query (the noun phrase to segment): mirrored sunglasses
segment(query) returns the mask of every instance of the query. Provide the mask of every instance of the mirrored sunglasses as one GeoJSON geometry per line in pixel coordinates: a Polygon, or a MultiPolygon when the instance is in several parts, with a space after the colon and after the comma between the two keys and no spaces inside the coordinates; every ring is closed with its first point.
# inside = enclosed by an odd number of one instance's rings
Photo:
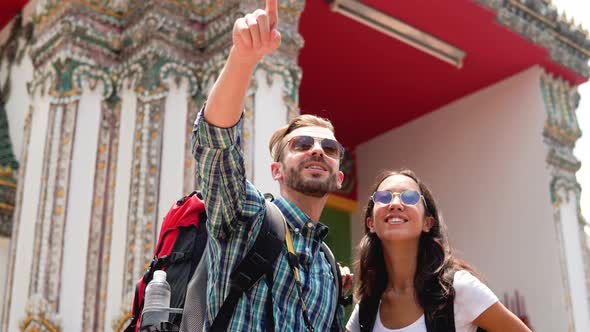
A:
{"type": "Polygon", "coordinates": [[[295,136],[288,140],[287,144],[292,151],[300,152],[304,152],[314,148],[315,142],[319,142],[321,147],[326,155],[334,159],[340,159],[344,153],[344,149],[342,145],[337,141],[333,139],[327,138],[323,138],[315,137],[305,135],[295,136]]]}
{"type": "MultiPolygon", "coordinates": [[[[418,191],[412,190],[406,190],[400,193],[396,192],[392,192],[384,190],[374,192],[371,198],[374,203],[378,203],[386,205],[391,203],[395,195],[400,195],[400,200],[404,205],[411,206],[418,204],[421,198],[424,199],[423,195],[421,195],[418,191]]],[[[426,206],[426,202],[424,201],[424,202],[426,206]]]]}

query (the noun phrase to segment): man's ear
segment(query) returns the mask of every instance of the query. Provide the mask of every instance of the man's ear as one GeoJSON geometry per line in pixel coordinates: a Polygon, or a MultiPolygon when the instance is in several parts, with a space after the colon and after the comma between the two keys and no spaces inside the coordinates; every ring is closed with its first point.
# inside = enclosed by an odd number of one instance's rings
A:
{"type": "Polygon", "coordinates": [[[424,221],[423,228],[423,232],[430,232],[431,229],[434,225],[435,221],[433,217],[426,217],[424,221]]]}
{"type": "Polygon", "coordinates": [[[341,170],[340,172],[339,170],[338,175],[337,189],[341,189],[344,178],[344,174],[341,170]]]}
{"type": "Polygon", "coordinates": [[[282,178],[282,166],[280,162],[272,162],[271,165],[271,172],[272,176],[275,181],[280,181],[282,178]]]}

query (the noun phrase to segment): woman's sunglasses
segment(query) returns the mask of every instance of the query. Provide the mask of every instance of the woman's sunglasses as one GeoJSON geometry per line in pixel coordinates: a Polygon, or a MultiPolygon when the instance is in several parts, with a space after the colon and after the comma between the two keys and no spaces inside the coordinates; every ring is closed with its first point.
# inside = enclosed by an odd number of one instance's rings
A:
{"type": "Polygon", "coordinates": [[[304,135],[296,136],[290,138],[287,142],[287,146],[293,151],[300,152],[304,152],[309,150],[313,148],[316,141],[319,141],[321,147],[326,155],[334,159],[340,159],[344,153],[344,149],[342,145],[337,141],[333,139],[327,138],[323,138],[315,137],[304,135]]]}
{"type": "Polygon", "coordinates": [[[395,195],[400,195],[400,200],[404,205],[411,206],[417,205],[421,198],[423,199],[426,207],[426,203],[423,196],[418,191],[412,190],[406,190],[400,193],[383,190],[374,192],[371,198],[374,203],[378,203],[387,205],[391,203],[395,195]]]}

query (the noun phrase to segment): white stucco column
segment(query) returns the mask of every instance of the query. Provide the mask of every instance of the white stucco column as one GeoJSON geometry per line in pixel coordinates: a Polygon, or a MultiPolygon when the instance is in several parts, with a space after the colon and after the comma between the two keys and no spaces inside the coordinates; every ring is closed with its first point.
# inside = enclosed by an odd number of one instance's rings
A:
{"type": "Polygon", "coordinates": [[[133,154],[133,141],[136,118],[137,96],[134,90],[134,84],[126,80],[120,87],[121,111],[119,126],[118,148],[117,157],[118,162],[115,177],[116,186],[114,196],[113,223],[110,250],[111,254],[108,265],[108,289],[106,293],[105,331],[110,331],[112,322],[131,306],[130,300],[123,304],[124,295],[122,278],[125,268],[125,255],[123,254],[126,250],[127,219],[129,214],[130,185],[132,173],[131,169],[133,154]]]}
{"type": "Polygon", "coordinates": [[[575,112],[578,106],[580,97],[576,88],[565,81],[546,73],[541,80],[541,86],[547,117],[543,134],[547,149],[547,157],[546,161],[551,178],[550,186],[558,243],[563,285],[565,293],[565,308],[569,317],[569,331],[581,332],[590,330],[590,317],[589,294],[588,290],[590,285],[590,251],[584,231],[585,224],[581,215],[580,206],[581,187],[577,181],[575,174],[580,167],[580,163],[572,152],[577,140],[581,135],[575,112]]]}
{"type": "MultiPolygon", "coordinates": [[[[8,121],[10,125],[10,134],[13,150],[16,154],[22,150],[24,129],[27,111],[29,106],[26,101],[30,101],[27,89],[27,79],[22,78],[32,78],[33,68],[30,56],[26,52],[21,60],[21,61],[16,62],[13,67],[9,69],[12,72],[10,74],[12,78],[11,83],[11,93],[5,107],[7,111],[8,121]]],[[[15,157],[19,158],[22,156],[17,156],[15,157]]]]}
{"type": "Polygon", "coordinates": [[[185,155],[185,142],[191,138],[187,137],[183,126],[187,117],[189,98],[189,85],[187,79],[181,79],[176,83],[171,77],[167,83],[169,89],[165,106],[162,149],[161,182],[157,222],[157,229],[160,229],[163,219],[172,203],[187,193],[183,193],[184,174],[183,170],[186,156],[185,155]]]}
{"type": "Polygon", "coordinates": [[[88,255],[87,251],[89,241],[100,241],[100,239],[89,238],[89,232],[92,208],[95,203],[93,199],[99,128],[101,113],[102,89],[92,89],[85,84],[80,98],[74,140],[71,165],[71,179],[69,189],[69,198],[65,226],[63,261],[59,312],[63,323],[64,331],[82,330],[82,313],[84,305],[84,297],[79,295],[85,293],[85,273],[87,264],[99,264],[95,261],[87,261],[88,255]]]}
{"type": "Polygon", "coordinates": [[[283,97],[284,91],[284,79],[277,74],[270,80],[267,79],[267,75],[272,75],[262,69],[257,71],[253,79],[257,88],[253,98],[254,104],[252,109],[253,125],[251,128],[246,127],[245,135],[245,139],[251,138],[253,143],[251,154],[245,158],[250,158],[253,165],[252,180],[255,185],[263,192],[272,193],[277,196],[279,192],[279,185],[272,177],[270,169],[272,161],[268,147],[268,143],[272,134],[279,128],[285,125],[288,121],[288,111],[283,97]]]}
{"type": "MultiPolygon", "coordinates": [[[[3,325],[7,331],[18,331],[20,321],[25,315],[25,306],[29,297],[31,274],[30,270],[34,254],[33,247],[34,243],[35,229],[39,204],[30,204],[27,208],[19,207],[19,213],[14,216],[16,225],[12,234],[14,242],[11,246],[11,252],[7,290],[10,300],[5,303],[5,308],[8,316],[3,325]]],[[[48,119],[50,103],[50,97],[48,93],[49,85],[38,89],[32,99],[32,116],[29,130],[25,130],[25,137],[29,135],[26,151],[21,159],[25,171],[21,173],[20,180],[23,184],[19,184],[20,190],[17,194],[17,206],[21,206],[26,202],[40,202],[40,190],[44,160],[44,154],[46,138],[48,127],[48,119]]]]}

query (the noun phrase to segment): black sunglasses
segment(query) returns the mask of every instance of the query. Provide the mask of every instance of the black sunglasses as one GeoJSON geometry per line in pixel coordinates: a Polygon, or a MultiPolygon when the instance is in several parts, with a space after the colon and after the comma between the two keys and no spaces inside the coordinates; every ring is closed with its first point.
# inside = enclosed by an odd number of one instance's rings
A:
{"type": "Polygon", "coordinates": [[[287,141],[287,146],[293,151],[300,152],[304,152],[309,150],[313,148],[316,141],[319,141],[321,147],[326,155],[334,159],[341,159],[344,153],[344,147],[337,141],[333,139],[327,138],[314,137],[305,135],[301,135],[299,136],[295,136],[291,138],[287,141]]]}

